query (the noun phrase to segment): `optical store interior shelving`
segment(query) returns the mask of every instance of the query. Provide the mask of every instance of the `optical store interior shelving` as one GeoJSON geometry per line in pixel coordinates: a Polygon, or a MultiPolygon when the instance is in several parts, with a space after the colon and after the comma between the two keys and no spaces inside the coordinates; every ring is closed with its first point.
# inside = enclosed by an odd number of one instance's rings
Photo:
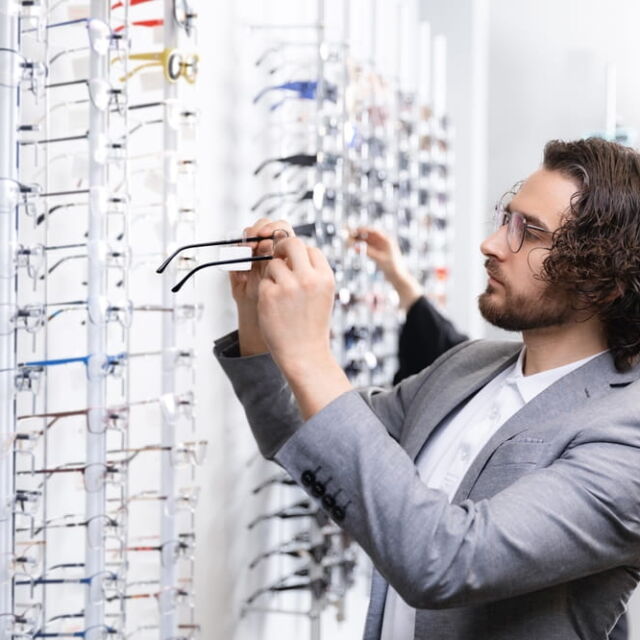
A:
{"type": "MultiPolygon", "coordinates": [[[[92,2],[4,2],[0,19],[0,124],[3,136],[0,164],[1,319],[2,457],[0,533],[0,621],[3,638],[73,637],[98,638],[125,637],[189,638],[199,631],[193,605],[195,467],[202,462],[206,443],[195,438],[193,342],[199,305],[189,287],[175,297],[153,272],[173,243],[192,239],[195,217],[194,110],[192,95],[197,68],[195,14],[185,1],[92,2]]],[[[185,257],[169,277],[192,263],[185,257]]]]}
{"type": "MultiPolygon", "coordinates": [[[[203,28],[193,3],[182,0],[47,0],[28,2],[9,0],[0,9],[0,253],[0,558],[0,637],[159,638],[163,640],[198,637],[203,611],[195,611],[195,557],[208,552],[208,540],[195,540],[195,522],[203,513],[197,482],[207,443],[198,436],[195,410],[197,322],[208,299],[198,299],[193,277],[177,294],[170,287],[205,261],[198,250],[182,251],[160,277],[155,268],[177,247],[208,240],[197,235],[204,207],[198,201],[198,149],[219,141],[199,139],[199,71],[203,28]]],[[[389,31],[399,34],[393,42],[380,38],[379,4],[338,0],[304,0],[309,20],[287,22],[283,10],[247,25],[248,78],[253,159],[242,166],[256,196],[238,221],[238,228],[262,216],[287,219],[325,253],[336,273],[336,300],[332,339],[335,352],[355,385],[389,384],[395,370],[399,317],[396,296],[350,233],[359,226],[377,226],[397,238],[410,266],[436,304],[446,307],[451,237],[452,135],[445,108],[445,43],[410,13],[416,2],[387,3],[389,31]]],[[[258,552],[245,560],[250,579],[234,604],[239,639],[247,622],[294,613],[313,640],[326,637],[326,618],[348,619],[347,595],[360,578],[361,557],[348,537],[274,466],[268,465],[243,515],[258,552]]],[[[335,521],[346,506],[319,484],[313,488],[335,521]]],[[[197,417],[216,433],[225,417],[208,415],[197,417]]],[[[213,629],[200,636],[217,638],[213,629]]]]}
{"type": "MultiPolygon", "coordinates": [[[[397,33],[397,41],[384,41],[377,36],[380,18],[375,2],[355,3],[316,0],[306,3],[306,18],[277,11],[278,2],[270,6],[268,19],[248,25],[244,41],[250,49],[243,60],[253,69],[247,84],[253,106],[248,118],[255,121],[253,156],[256,194],[246,224],[259,217],[291,221],[298,235],[307,235],[330,261],[336,277],[336,299],[332,332],[333,349],[355,386],[390,384],[397,366],[397,341],[401,320],[396,293],[366,256],[365,246],[352,235],[359,226],[376,226],[398,240],[409,267],[424,285],[427,295],[443,310],[447,305],[452,206],[452,132],[446,113],[446,44],[442,37],[431,37],[429,25],[410,12],[418,3],[390,3],[386,33],[397,33]]],[[[286,614],[295,614],[307,622],[292,632],[295,637],[332,638],[329,617],[342,621],[349,616],[348,593],[368,574],[356,565],[363,560],[352,542],[335,527],[348,506],[323,483],[308,477],[310,492],[324,505],[322,510],[274,466],[268,466],[263,481],[252,490],[262,498],[260,513],[250,523],[258,551],[250,561],[250,572],[260,571],[242,604],[239,637],[250,636],[254,627],[246,619],[286,619],[286,614]]]]}

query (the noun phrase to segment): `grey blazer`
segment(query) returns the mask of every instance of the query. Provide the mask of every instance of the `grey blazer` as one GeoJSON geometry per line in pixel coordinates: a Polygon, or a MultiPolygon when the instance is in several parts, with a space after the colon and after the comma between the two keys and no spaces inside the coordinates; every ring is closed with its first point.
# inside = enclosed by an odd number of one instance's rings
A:
{"type": "Polygon", "coordinates": [[[607,352],[560,379],[526,405],[500,428],[474,461],[450,505],[445,493],[428,488],[419,478],[413,461],[435,426],[517,358],[520,343],[479,341],[462,343],[445,354],[430,367],[389,390],[354,391],[345,393],[304,423],[286,383],[269,355],[238,358],[237,335],[231,334],[216,342],[215,352],[243,406],[262,454],[282,465],[367,552],[375,567],[364,640],[379,640],[387,587],[390,583],[416,611],[415,640],[599,640],[607,639],[640,577],[640,365],[625,373],[617,372],[607,352]]]}

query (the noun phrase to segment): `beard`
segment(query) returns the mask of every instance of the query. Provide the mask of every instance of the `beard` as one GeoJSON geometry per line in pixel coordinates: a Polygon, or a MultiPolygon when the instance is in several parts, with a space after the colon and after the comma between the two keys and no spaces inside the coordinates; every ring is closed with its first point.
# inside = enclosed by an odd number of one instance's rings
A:
{"type": "MultiPolygon", "coordinates": [[[[546,328],[566,324],[574,317],[575,313],[570,297],[564,292],[560,294],[551,290],[550,286],[546,285],[544,290],[537,295],[527,295],[515,293],[508,284],[503,284],[504,292],[501,301],[497,301],[495,296],[497,289],[489,283],[486,290],[478,297],[479,311],[486,321],[503,330],[518,332],[546,328]]],[[[492,275],[497,271],[489,260],[486,265],[488,273],[492,275]]]]}

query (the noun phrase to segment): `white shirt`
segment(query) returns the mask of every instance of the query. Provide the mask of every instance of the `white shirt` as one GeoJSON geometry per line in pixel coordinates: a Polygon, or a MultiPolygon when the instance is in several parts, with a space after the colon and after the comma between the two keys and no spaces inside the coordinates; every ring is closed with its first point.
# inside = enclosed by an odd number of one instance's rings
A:
{"type": "MultiPolygon", "coordinates": [[[[516,363],[495,377],[483,388],[461,409],[442,422],[427,440],[416,459],[416,465],[422,481],[428,486],[445,492],[451,501],[472,462],[500,427],[527,403],[556,381],[601,354],[596,354],[570,364],[525,377],[522,369],[525,349],[523,348],[516,363]]],[[[414,640],[415,609],[406,604],[394,589],[389,585],[385,605],[381,640],[414,640]]]]}

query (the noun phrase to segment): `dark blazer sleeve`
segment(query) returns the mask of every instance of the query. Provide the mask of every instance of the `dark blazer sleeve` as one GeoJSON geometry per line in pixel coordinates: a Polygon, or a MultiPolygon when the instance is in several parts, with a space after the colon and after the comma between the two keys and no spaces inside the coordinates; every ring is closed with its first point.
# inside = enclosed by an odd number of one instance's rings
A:
{"type": "Polygon", "coordinates": [[[441,355],[454,346],[468,340],[467,336],[457,331],[453,324],[437,311],[437,309],[422,295],[411,307],[407,313],[405,323],[400,331],[398,355],[399,368],[394,377],[393,383],[396,384],[405,378],[418,372],[429,366],[441,355]]]}

